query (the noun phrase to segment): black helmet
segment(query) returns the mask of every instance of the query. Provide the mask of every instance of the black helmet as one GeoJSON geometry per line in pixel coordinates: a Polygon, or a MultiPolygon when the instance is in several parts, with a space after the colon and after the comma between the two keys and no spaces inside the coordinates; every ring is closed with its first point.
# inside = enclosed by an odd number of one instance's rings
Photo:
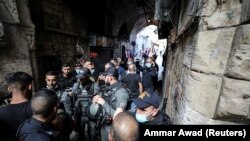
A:
{"type": "Polygon", "coordinates": [[[89,69],[85,68],[83,68],[80,73],[75,76],[77,78],[75,79],[80,79],[81,80],[87,78],[89,78],[90,74],[91,76],[91,71],[90,73],[89,69]]]}

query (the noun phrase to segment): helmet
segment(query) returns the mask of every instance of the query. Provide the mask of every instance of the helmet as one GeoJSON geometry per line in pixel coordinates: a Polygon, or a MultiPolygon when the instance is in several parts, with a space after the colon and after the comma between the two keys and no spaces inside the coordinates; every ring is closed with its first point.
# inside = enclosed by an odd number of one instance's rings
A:
{"type": "Polygon", "coordinates": [[[95,120],[97,120],[100,119],[98,120],[102,119],[104,111],[103,110],[102,106],[98,104],[94,103],[92,103],[92,105],[91,103],[87,109],[87,116],[92,119],[95,120]]]}
{"type": "Polygon", "coordinates": [[[90,109],[90,115],[92,116],[96,116],[98,113],[99,108],[100,110],[100,105],[98,104],[91,104],[90,107],[89,111],[90,109]]]}

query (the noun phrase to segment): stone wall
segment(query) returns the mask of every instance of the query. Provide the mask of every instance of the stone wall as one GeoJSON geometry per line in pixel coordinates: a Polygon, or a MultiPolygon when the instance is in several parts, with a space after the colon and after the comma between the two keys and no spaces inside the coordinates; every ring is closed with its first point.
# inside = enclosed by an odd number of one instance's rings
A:
{"type": "Polygon", "coordinates": [[[4,35],[6,44],[0,48],[0,89],[2,91],[6,90],[6,83],[4,79],[5,75],[9,73],[16,71],[21,71],[26,72],[32,75],[30,56],[29,52],[33,48],[34,38],[34,32],[35,32],[33,23],[31,21],[29,16],[30,14],[28,11],[29,7],[28,4],[26,0],[21,0],[17,2],[13,1],[4,0],[0,1],[0,12],[1,10],[0,18],[0,22],[2,22],[4,35]],[[28,16],[26,17],[22,16],[24,15],[28,16]]]}
{"type": "Polygon", "coordinates": [[[76,44],[79,43],[84,49],[84,57],[89,56],[89,49],[87,45],[88,44],[86,39],[87,33],[86,34],[87,23],[72,11],[71,7],[62,0],[41,0],[37,1],[19,0],[18,1],[12,0],[0,0],[0,22],[3,22],[0,25],[0,65],[1,63],[0,72],[0,88],[5,87],[4,79],[3,79],[6,74],[14,71],[23,71],[33,75],[34,79],[35,89],[40,88],[44,82],[44,74],[49,70],[60,70],[61,63],[68,62],[74,65],[77,59],[76,52],[76,44]]]}
{"type": "MultiPolygon", "coordinates": [[[[249,8],[249,3],[243,0],[227,1],[206,0],[199,14],[200,18],[198,30],[186,32],[175,45],[169,46],[168,51],[168,59],[166,81],[166,91],[165,93],[168,98],[166,111],[170,116],[174,123],[179,124],[242,124],[250,122],[250,41],[250,29],[249,18],[246,13],[249,8]],[[248,3],[248,8],[246,8],[246,3],[248,3]]],[[[178,25],[183,25],[180,21],[184,23],[189,16],[181,16],[178,25]]],[[[180,6],[183,11],[193,4],[185,4],[180,6]]]]}
{"type": "Polygon", "coordinates": [[[36,46],[36,58],[38,65],[36,69],[38,70],[38,76],[39,83],[38,81],[39,87],[45,85],[44,80],[46,72],[52,70],[58,71],[61,69],[61,65],[64,63],[68,63],[72,64],[72,67],[76,62],[77,58],[76,57],[76,49],[77,37],[58,33],[57,32],[45,31],[41,31],[37,33],[36,46]]]}
{"type": "Polygon", "coordinates": [[[33,2],[33,7],[41,7],[41,10],[32,9],[32,18],[37,20],[36,29],[36,39],[35,44],[36,42],[35,58],[38,65],[33,69],[37,69],[38,87],[41,87],[45,85],[44,79],[47,71],[54,70],[60,72],[62,63],[70,63],[73,67],[78,59],[76,55],[76,49],[77,43],[81,46],[84,51],[84,59],[87,59],[89,55],[89,49],[88,44],[86,39],[87,35],[86,31],[87,29],[87,23],[82,20],[76,13],[73,13],[71,7],[62,0],[40,0],[40,3],[33,2]],[[37,16],[44,17],[40,19],[36,19],[37,16]]]}

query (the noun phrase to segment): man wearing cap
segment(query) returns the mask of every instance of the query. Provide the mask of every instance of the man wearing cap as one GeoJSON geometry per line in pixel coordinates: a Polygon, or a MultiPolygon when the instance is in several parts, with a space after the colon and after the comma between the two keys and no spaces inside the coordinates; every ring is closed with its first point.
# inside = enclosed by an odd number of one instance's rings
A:
{"type": "Polygon", "coordinates": [[[0,120],[1,124],[0,128],[2,136],[1,135],[1,140],[9,139],[10,140],[16,140],[18,139],[14,136],[19,126],[23,121],[32,116],[32,113],[30,104],[30,100],[32,96],[32,88],[31,84],[33,79],[30,75],[24,72],[16,72],[8,74],[5,78],[8,86],[8,91],[10,92],[11,96],[11,100],[10,104],[5,106],[5,107],[0,108],[0,120]]]}
{"type": "MultiPolygon", "coordinates": [[[[105,83],[105,79],[104,72],[100,72],[98,78],[96,82],[99,84],[100,89],[102,89],[106,87],[105,83]]],[[[111,67],[115,67],[115,66],[112,62],[107,62],[104,66],[104,68],[105,72],[107,69],[111,67]]]]}
{"type": "Polygon", "coordinates": [[[103,74],[105,77],[105,82],[108,86],[104,88],[104,92],[102,96],[98,95],[94,96],[92,100],[93,104],[94,103],[100,104],[103,108],[107,116],[105,121],[101,127],[101,135],[102,141],[107,141],[108,139],[108,133],[109,133],[112,120],[118,113],[124,111],[126,107],[129,97],[127,90],[126,90],[120,82],[118,82],[118,72],[116,68],[112,67],[110,68],[108,68],[103,74]]]}
{"type": "Polygon", "coordinates": [[[138,122],[143,125],[167,125],[171,124],[170,120],[167,114],[165,114],[159,110],[159,98],[157,94],[152,91],[148,90],[141,93],[138,97],[139,98],[134,99],[134,102],[137,108],[135,117],[138,122]]]}

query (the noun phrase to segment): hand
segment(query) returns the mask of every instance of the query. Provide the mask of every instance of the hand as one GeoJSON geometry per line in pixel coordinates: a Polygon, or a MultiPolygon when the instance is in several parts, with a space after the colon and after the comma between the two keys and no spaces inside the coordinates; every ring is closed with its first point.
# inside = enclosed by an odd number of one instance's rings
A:
{"type": "Polygon", "coordinates": [[[101,96],[97,95],[93,97],[92,101],[93,103],[97,103],[101,105],[102,105],[106,102],[105,101],[101,96]]]}
{"type": "Polygon", "coordinates": [[[74,94],[71,92],[66,93],[70,96],[72,96],[74,94]]]}

